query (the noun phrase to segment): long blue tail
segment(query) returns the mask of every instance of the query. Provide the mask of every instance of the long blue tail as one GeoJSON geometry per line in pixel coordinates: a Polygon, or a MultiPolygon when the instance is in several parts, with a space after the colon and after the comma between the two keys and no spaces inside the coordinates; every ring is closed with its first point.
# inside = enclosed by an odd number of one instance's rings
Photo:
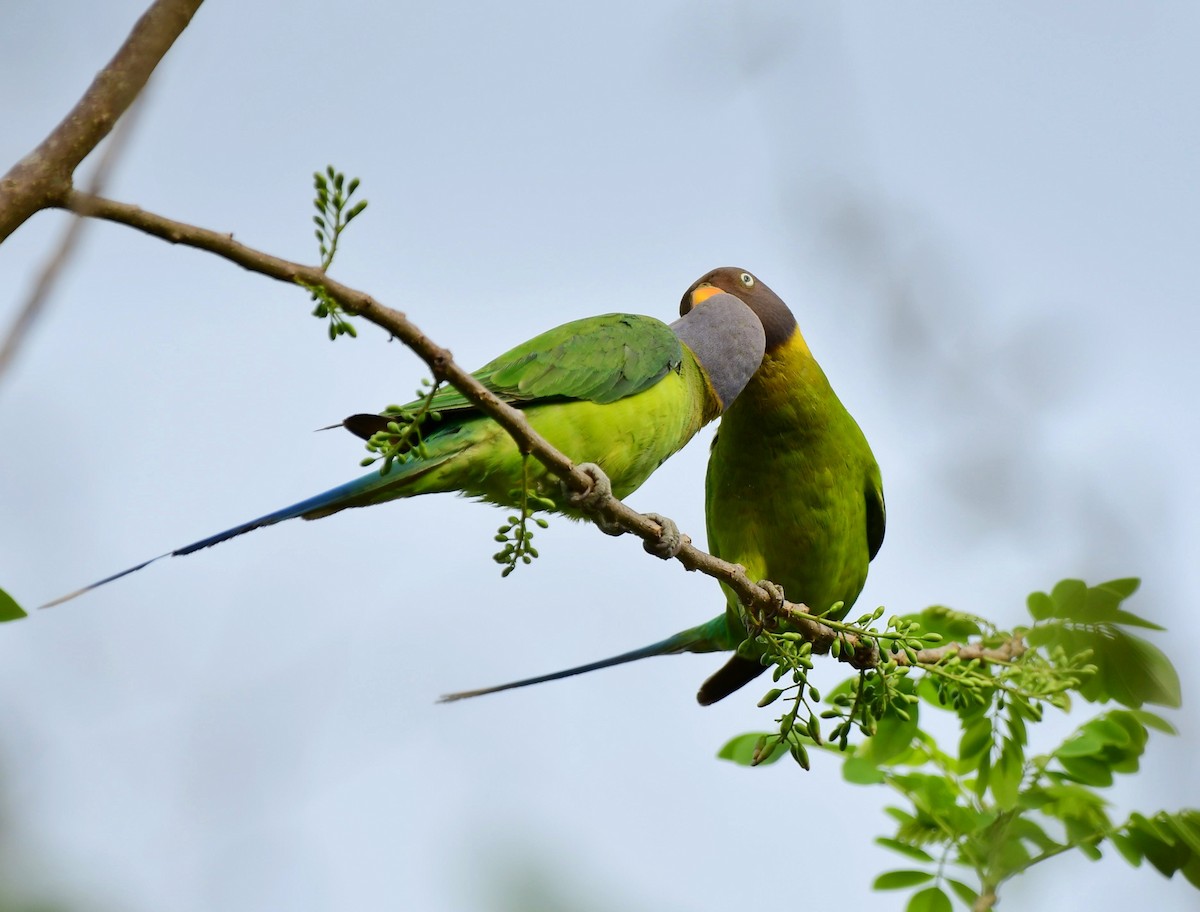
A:
{"type": "Polygon", "coordinates": [[[138,571],[163,558],[186,555],[212,546],[256,529],[299,517],[319,518],[349,507],[365,505],[389,498],[379,497],[380,489],[397,487],[401,479],[411,480],[414,473],[406,470],[411,467],[418,472],[428,469],[430,464],[412,462],[408,463],[393,463],[391,470],[385,475],[376,471],[307,499],[246,522],[177,549],[154,557],[44,604],[40,608],[53,607],[106,584],[138,571]]]}
{"type": "Polygon", "coordinates": [[[443,695],[437,702],[443,703],[461,700],[561,679],[650,657],[688,652],[708,652],[732,649],[737,644],[731,640],[726,614],[723,614],[702,625],[685,630],[659,642],[611,657],[576,667],[489,687],[443,695]]]}

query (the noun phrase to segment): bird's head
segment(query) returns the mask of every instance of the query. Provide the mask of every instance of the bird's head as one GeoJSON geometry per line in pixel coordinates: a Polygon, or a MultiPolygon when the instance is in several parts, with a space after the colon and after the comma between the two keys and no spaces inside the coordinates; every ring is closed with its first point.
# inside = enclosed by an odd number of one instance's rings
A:
{"type": "Polygon", "coordinates": [[[683,296],[680,306],[680,316],[685,315],[703,301],[719,293],[728,293],[742,300],[761,320],[766,336],[766,349],[768,353],[776,349],[788,340],[796,330],[797,322],[786,304],[767,286],[751,273],[739,267],[721,267],[706,274],[691,285],[683,296]]]}

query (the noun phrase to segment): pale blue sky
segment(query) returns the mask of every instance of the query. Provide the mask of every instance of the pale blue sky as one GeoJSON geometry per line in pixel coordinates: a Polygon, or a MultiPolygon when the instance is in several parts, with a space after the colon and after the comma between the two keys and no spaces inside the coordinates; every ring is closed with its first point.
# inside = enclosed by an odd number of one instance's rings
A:
{"type": "MultiPolygon", "coordinates": [[[[904,612],[937,601],[1016,623],[1026,593],[1066,577],[1145,576],[1133,609],[1170,627],[1160,638],[1185,679],[1184,737],[1152,746],[1140,776],[1116,792],[1117,813],[1200,804],[1192,647],[1199,639],[1195,468],[1200,213],[1200,7],[1190,3],[638,3],[386,4],[346,1],[336,15],[319,2],[208,3],[161,68],[110,194],[295,259],[311,259],[310,172],[330,162],[361,178],[370,205],[334,267],[338,277],[399,308],[470,367],[560,321],[620,309],[670,318],[689,282],[727,262],[753,269],[789,302],[839,393],[864,427],[883,468],[890,529],[860,604],[904,612]]],[[[753,689],[704,711],[692,699],[714,658],[672,657],[464,705],[435,706],[437,695],[618,653],[709,617],[721,603],[712,582],[646,558],[637,542],[557,520],[541,537],[538,565],[502,581],[490,559],[499,512],[446,497],[424,499],[269,529],[193,557],[170,561],[0,633],[0,782],[20,855],[61,894],[129,910],[499,909],[505,871],[537,866],[583,909],[705,910],[778,895],[782,851],[804,908],[866,907],[870,877],[895,861],[870,841],[887,830],[882,794],[842,784],[835,763],[745,771],[712,759],[727,737],[770,723],[753,689]]],[[[348,435],[310,433],[344,415],[408,398],[423,373],[415,358],[373,331],[330,345],[301,292],[117,227],[95,225],[0,396],[0,583],[29,604],[352,477],[362,451],[348,435]]],[[[13,1],[0,36],[0,168],[27,152],[62,115],[123,38],[143,4],[13,1]]],[[[1005,897],[1017,908],[1194,908],[1195,890],[1113,862],[1048,864],[1005,897]]],[[[631,498],[701,539],[706,432],[631,498]]],[[[46,213],[0,247],[0,321],[16,308],[64,219],[46,213]]]]}

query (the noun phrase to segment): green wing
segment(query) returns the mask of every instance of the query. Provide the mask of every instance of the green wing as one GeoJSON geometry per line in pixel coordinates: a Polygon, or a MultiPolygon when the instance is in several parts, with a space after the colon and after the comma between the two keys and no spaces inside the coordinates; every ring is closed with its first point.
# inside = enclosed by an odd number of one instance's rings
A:
{"type": "Polygon", "coordinates": [[[880,549],[884,540],[886,521],[886,509],[878,467],[875,467],[865,492],[867,527],[867,536],[869,560],[873,560],[880,549]]]}
{"type": "MultiPolygon", "coordinates": [[[[682,363],[682,345],[667,325],[652,317],[627,314],[609,314],[569,322],[541,334],[503,354],[472,374],[500,398],[517,406],[535,401],[577,399],[607,404],[649,388],[682,363]]],[[[435,395],[430,408],[443,413],[475,409],[454,387],[445,387],[435,395]]],[[[419,401],[404,407],[414,409],[419,401]]]]}

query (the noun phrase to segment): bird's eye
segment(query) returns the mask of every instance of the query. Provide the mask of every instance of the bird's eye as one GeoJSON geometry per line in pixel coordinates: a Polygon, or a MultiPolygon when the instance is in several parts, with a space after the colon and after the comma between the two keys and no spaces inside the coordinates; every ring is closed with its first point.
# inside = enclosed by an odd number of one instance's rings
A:
{"type": "Polygon", "coordinates": [[[740,276],[740,282],[747,288],[752,288],[755,284],[755,280],[753,276],[747,272],[743,272],[740,276]]]}

